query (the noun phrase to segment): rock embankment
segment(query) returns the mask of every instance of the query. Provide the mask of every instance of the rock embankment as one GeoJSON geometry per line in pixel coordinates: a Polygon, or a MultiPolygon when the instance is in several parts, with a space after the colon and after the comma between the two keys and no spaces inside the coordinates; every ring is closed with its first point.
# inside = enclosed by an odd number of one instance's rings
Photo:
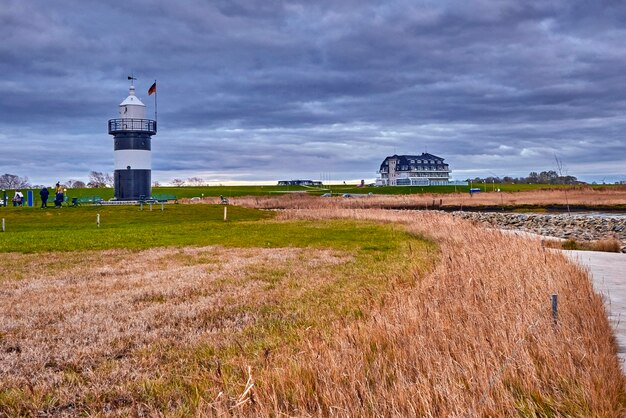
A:
{"type": "Polygon", "coordinates": [[[484,223],[498,228],[524,231],[551,237],[589,241],[611,238],[615,238],[621,242],[622,252],[626,252],[626,217],[604,215],[568,214],[528,214],[485,212],[473,212],[460,211],[452,213],[455,216],[484,223]]]}

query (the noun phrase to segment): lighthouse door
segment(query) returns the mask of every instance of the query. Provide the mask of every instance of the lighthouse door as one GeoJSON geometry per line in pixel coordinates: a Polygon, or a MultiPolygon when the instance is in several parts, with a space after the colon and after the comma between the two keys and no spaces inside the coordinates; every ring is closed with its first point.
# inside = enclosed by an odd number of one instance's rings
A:
{"type": "Polygon", "coordinates": [[[121,176],[119,171],[117,169],[114,173],[114,184],[115,198],[117,199],[121,199],[124,195],[124,189],[123,184],[121,180],[121,176]]]}

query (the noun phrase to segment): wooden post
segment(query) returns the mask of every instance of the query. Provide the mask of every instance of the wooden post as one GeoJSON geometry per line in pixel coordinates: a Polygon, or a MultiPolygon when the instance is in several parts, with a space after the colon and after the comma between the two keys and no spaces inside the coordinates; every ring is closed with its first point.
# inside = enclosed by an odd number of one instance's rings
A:
{"type": "Polygon", "coordinates": [[[553,294],[551,295],[552,309],[552,315],[554,323],[554,325],[557,325],[558,317],[558,296],[557,294],[553,294]]]}
{"type": "Polygon", "coordinates": [[[140,210],[143,211],[143,201],[140,201],[140,210]]]}
{"type": "Polygon", "coordinates": [[[96,219],[97,227],[101,226],[100,225],[100,215],[98,212],[96,219]]]}
{"type": "Polygon", "coordinates": [[[2,218],[2,232],[5,232],[5,218],[2,218]]]}
{"type": "Polygon", "coordinates": [[[227,206],[224,206],[224,221],[227,221],[227,206]]]}
{"type": "Polygon", "coordinates": [[[164,202],[161,202],[161,210],[164,211],[164,202]]]}
{"type": "Polygon", "coordinates": [[[150,211],[152,211],[152,202],[149,203],[150,211]]]}

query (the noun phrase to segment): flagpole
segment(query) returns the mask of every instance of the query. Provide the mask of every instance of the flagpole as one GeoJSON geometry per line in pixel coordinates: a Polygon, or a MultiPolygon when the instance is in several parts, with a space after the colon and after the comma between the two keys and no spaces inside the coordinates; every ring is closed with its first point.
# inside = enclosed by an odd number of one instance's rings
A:
{"type": "MultiPolygon", "coordinates": [[[[157,101],[158,89],[155,89],[155,122],[157,122],[157,101]]],[[[157,81],[155,78],[154,84],[155,82],[155,87],[157,81]]]]}

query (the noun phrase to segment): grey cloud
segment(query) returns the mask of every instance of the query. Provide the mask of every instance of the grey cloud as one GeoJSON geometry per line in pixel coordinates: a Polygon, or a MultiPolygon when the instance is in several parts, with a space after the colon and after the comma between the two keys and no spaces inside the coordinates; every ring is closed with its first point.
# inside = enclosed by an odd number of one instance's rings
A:
{"type": "Polygon", "coordinates": [[[414,153],[428,150],[447,159],[455,172],[498,171],[526,172],[550,167],[555,153],[563,155],[572,174],[593,176],[595,170],[624,176],[624,132],[626,104],[620,96],[626,85],[623,51],[626,32],[622,29],[626,8],[621,2],[601,1],[592,6],[582,1],[371,1],[188,1],[140,0],[109,4],[94,0],[50,2],[7,0],[0,13],[0,72],[0,162],[6,171],[39,179],[62,173],[75,177],[92,169],[105,170],[112,165],[112,144],[106,133],[106,120],[116,115],[117,106],[127,93],[126,74],[136,74],[138,93],[152,114],[153,103],[145,91],[155,77],[158,81],[160,131],[153,141],[154,173],[205,172],[216,178],[276,179],[289,175],[304,177],[332,171],[348,178],[373,178],[380,161],[392,152],[414,153]],[[32,162],[18,158],[33,150],[32,162]],[[64,164],[69,159],[81,162],[73,165],[64,164]]]}

